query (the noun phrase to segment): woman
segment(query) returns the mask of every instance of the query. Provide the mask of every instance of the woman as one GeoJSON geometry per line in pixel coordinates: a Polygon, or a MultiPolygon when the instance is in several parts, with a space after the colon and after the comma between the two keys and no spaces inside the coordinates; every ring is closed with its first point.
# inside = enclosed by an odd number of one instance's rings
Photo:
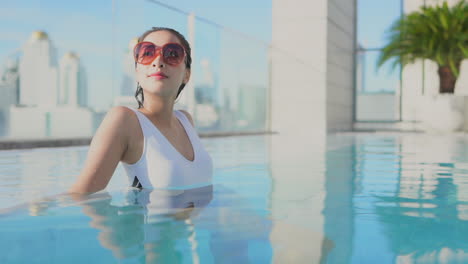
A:
{"type": "Polygon", "coordinates": [[[212,159],[204,149],[194,127],[193,119],[189,113],[182,110],[174,111],[174,102],[190,78],[191,56],[191,50],[188,41],[175,29],[154,27],[141,35],[134,49],[135,66],[137,85],[136,97],[139,105],[138,110],[120,106],[112,108],[107,114],[92,140],[85,165],[77,181],[68,192],[75,193],[91,193],[104,189],[112,176],[119,161],[123,163],[131,185],[138,188],[182,188],[202,186],[210,183],[212,174],[212,159]]]}

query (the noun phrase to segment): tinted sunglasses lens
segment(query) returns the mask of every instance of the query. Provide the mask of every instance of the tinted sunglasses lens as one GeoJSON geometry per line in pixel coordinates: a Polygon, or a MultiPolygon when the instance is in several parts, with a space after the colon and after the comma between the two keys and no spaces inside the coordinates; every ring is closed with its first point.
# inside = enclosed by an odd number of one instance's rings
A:
{"type": "Polygon", "coordinates": [[[149,64],[152,62],[156,55],[156,46],[151,43],[143,42],[138,44],[135,48],[134,57],[135,55],[135,61],[141,64],[149,64]]]}
{"type": "Polygon", "coordinates": [[[163,47],[162,54],[163,52],[163,57],[165,62],[170,65],[177,65],[181,63],[183,61],[184,57],[184,49],[181,45],[177,44],[167,44],[163,47]]]}

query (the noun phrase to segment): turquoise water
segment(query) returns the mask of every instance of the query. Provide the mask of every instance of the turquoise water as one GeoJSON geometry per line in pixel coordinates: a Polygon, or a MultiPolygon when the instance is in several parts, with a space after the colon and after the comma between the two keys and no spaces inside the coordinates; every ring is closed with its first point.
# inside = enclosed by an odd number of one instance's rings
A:
{"type": "Polygon", "coordinates": [[[283,137],[276,135],[203,139],[204,144],[213,157],[215,168],[213,185],[187,190],[141,190],[128,188],[123,170],[119,167],[106,190],[86,197],[56,195],[72,184],[84,161],[88,147],[10,151],[0,152],[0,263],[361,263],[468,263],[468,137],[463,135],[444,136],[413,134],[349,134],[330,135],[326,140],[283,137]]]}

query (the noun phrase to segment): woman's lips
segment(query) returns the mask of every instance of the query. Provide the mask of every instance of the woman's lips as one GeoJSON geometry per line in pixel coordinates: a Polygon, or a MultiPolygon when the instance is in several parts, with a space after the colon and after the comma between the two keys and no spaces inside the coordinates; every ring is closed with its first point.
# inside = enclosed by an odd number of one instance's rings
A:
{"type": "Polygon", "coordinates": [[[155,72],[157,73],[150,74],[149,77],[152,77],[159,80],[164,79],[169,77],[161,72],[155,72]]]}

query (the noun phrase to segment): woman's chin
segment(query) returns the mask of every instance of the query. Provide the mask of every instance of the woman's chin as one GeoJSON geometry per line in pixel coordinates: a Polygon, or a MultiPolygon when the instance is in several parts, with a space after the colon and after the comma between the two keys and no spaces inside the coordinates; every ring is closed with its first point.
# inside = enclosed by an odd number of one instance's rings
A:
{"type": "Polygon", "coordinates": [[[145,94],[152,95],[152,96],[165,97],[170,97],[173,95],[170,92],[162,87],[153,87],[155,88],[146,89],[144,90],[145,94]]]}
{"type": "Polygon", "coordinates": [[[150,84],[143,88],[143,90],[145,93],[158,94],[162,93],[163,91],[167,89],[167,88],[160,84],[150,84]]]}

